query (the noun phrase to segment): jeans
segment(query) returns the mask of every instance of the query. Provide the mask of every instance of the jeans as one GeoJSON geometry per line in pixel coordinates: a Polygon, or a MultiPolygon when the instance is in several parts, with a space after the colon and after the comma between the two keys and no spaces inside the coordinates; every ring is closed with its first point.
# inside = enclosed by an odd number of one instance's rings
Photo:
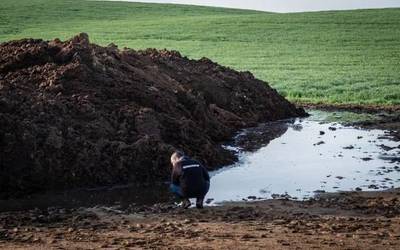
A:
{"type": "MultiPolygon", "coordinates": [[[[170,186],[170,191],[180,198],[183,198],[183,193],[181,187],[178,185],[176,185],[171,183],[170,186]]],[[[210,184],[210,182],[206,182],[206,189],[204,195],[205,196],[209,190],[210,184]]]]}
{"type": "Polygon", "coordinates": [[[183,196],[182,190],[180,186],[178,185],[172,184],[171,182],[170,187],[170,191],[174,194],[180,198],[184,197],[183,196]]]}

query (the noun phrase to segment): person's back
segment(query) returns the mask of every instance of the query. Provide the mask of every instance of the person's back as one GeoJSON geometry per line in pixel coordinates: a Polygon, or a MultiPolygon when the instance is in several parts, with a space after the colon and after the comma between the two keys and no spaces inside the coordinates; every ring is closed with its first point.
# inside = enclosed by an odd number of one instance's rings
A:
{"type": "Polygon", "coordinates": [[[182,168],[182,173],[180,177],[180,183],[183,193],[186,198],[203,198],[208,190],[209,182],[209,178],[208,174],[203,166],[198,162],[187,157],[184,157],[180,163],[182,168]]]}
{"type": "Polygon", "coordinates": [[[209,189],[210,183],[210,178],[208,173],[206,169],[199,162],[189,158],[179,151],[176,151],[171,157],[171,161],[173,168],[171,178],[171,191],[180,197],[184,199],[183,207],[188,208],[190,204],[189,198],[197,198],[196,205],[199,209],[203,207],[203,201],[205,196],[209,189]]]}

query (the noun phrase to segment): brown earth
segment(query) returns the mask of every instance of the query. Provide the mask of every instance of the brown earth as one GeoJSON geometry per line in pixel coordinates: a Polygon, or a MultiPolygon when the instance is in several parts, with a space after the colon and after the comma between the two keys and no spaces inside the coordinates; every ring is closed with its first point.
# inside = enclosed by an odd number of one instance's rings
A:
{"type": "Polygon", "coordinates": [[[0,249],[230,249],[400,249],[400,190],[389,190],[382,192],[354,192],[330,194],[308,201],[273,200],[254,202],[226,204],[220,207],[207,207],[202,210],[194,209],[185,210],[164,205],[156,205],[145,208],[140,212],[121,211],[117,208],[65,209],[50,208],[46,210],[34,210],[23,212],[0,213],[0,249]]]}
{"type": "Polygon", "coordinates": [[[128,182],[144,184],[167,179],[169,170],[168,157],[174,149],[181,149],[203,162],[211,169],[235,161],[234,153],[221,148],[220,143],[230,138],[234,132],[241,128],[251,126],[259,122],[306,115],[304,110],[289,103],[265,82],[255,79],[250,72],[238,72],[219,65],[205,58],[198,60],[190,60],[175,51],[155,50],[136,51],[129,49],[120,50],[114,45],[103,47],[90,43],[87,34],[81,34],[67,41],[54,40],[49,42],[31,39],[7,42],[0,45],[0,199],[43,190],[60,189],[81,186],[94,186],[128,182]]]}

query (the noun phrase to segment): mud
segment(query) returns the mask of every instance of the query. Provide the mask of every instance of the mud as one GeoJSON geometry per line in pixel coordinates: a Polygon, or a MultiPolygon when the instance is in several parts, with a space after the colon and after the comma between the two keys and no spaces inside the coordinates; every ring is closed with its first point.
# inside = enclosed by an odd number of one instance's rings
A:
{"type": "Polygon", "coordinates": [[[51,208],[44,210],[32,210],[24,212],[0,213],[0,249],[174,249],[224,249],[228,248],[241,249],[390,249],[398,249],[400,245],[399,223],[400,219],[400,191],[395,189],[384,192],[356,192],[329,194],[307,201],[292,201],[284,199],[242,203],[228,203],[221,207],[208,207],[202,210],[194,209],[184,210],[168,205],[156,205],[135,210],[122,210],[117,207],[110,208],[98,207],[87,209],[71,209],[51,208]]]}
{"type": "Polygon", "coordinates": [[[155,50],[136,51],[129,49],[119,50],[114,44],[104,47],[91,44],[86,34],[81,34],[67,41],[46,41],[31,39],[7,42],[0,45],[0,198],[23,195],[43,190],[63,189],[82,186],[94,186],[124,183],[144,184],[167,179],[169,170],[168,157],[174,149],[179,148],[203,162],[211,169],[234,162],[236,155],[220,146],[221,142],[229,139],[240,128],[252,126],[262,121],[271,121],[285,118],[305,115],[304,109],[294,107],[266,83],[256,79],[248,72],[237,72],[206,59],[190,60],[175,51],[155,50]]]}

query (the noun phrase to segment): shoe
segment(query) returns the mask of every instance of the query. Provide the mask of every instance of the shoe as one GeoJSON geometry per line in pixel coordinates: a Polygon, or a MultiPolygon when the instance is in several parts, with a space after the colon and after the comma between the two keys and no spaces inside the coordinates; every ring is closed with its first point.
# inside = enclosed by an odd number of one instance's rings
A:
{"type": "Polygon", "coordinates": [[[202,209],[203,208],[203,204],[204,198],[197,198],[196,201],[196,206],[198,209],[202,209]]]}
{"type": "Polygon", "coordinates": [[[184,199],[182,203],[181,207],[185,209],[189,208],[191,205],[191,203],[189,199],[184,199]]]}

